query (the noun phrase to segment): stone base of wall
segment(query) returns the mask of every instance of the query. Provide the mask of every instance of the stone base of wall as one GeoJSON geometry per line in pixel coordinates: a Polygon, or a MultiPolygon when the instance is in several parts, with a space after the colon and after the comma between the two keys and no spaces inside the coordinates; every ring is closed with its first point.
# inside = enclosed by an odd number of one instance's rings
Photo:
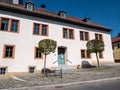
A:
{"type": "MultiPolygon", "coordinates": [[[[100,65],[110,64],[114,64],[116,62],[112,61],[108,61],[110,60],[106,61],[102,60],[104,61],[99,61],[100,65]]],[[[97,65],[97,61],[92,61],[91,64],[93,65],[97,65]]]]}
{"type": "Polygon", "coordinates": [[[9,72],[4,75],[0,75],[0,78],[8,78],[12,76],[15,76],[28,74],[28,72],[9,72]]]}
{"type": "MultiPolygon", "coordinates": [[[[9,72],[4,75],[0,75],[0,78],[9,78],[13,76],[26,75],[31,73],[28,72],[9,72]]],[[[42,71],[39,70],[35,71],[35,73],[42,73],[40,72],[42,71]]]]}

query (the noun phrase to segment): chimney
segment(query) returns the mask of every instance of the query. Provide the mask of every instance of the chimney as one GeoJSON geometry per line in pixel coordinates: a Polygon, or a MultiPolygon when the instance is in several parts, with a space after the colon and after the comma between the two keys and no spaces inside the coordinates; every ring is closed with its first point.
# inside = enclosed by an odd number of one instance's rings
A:
{"type": "Polygon", "coordinates": [[[43,3],[41,6],[42,9],[45,9],[46,7],[45,3],[44,5],[43,3]]]}

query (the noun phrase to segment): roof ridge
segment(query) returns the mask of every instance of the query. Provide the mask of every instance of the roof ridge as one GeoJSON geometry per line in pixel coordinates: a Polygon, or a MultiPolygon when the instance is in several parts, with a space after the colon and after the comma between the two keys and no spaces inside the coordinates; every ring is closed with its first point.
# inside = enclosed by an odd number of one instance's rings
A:
{"type": "MultiPolygon", "coordinates": [[[[68,15],[67,14],[65,18],[61,18],[58,14],[60,12],[56,13],[58,12],[55,12],[41,8],[37,8],[35,7],[33,11],[27,10],[25,7],[25,5],[19,4],[15,4],[3,2],[0,1],[1,5],[5,5],[0,7],[2,7],[11,8],[15,10],[15,9],[19,9],[21,11],[25,11],[23,12],[15,11],[13,11],[21,14],[25,14],[23,13],[25,12],[29,12],[29,16],[30,15],[36,16],[36,15],[33,14],[37,14],[43,15],[40,17],[46,16],[46,18],[50,18],[48,19],[53,18],[55,20],[63,22],[72,23],[70,24],[79,25],[77,24],[84,26],[86,26],[90,28],[101,29],[109,32],[112,30],[108,28],[107,27],[102,25],[95,22],[85,23],[87,22],[83,21],[83,18],[72,16],[68,15]]],[[[37,15],[37,16],[38,18],[39,15],[37,15]]],[[[9,9],[8,11],[10,11],[9,9]]]]}

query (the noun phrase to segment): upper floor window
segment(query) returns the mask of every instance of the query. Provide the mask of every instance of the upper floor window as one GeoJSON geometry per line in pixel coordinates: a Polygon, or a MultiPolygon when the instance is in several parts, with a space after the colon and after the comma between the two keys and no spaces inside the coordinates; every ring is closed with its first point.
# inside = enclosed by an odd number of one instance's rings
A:
{"type": "Polygon", "coordinates": [[[1,30],[6,31],[8,31],[9,21],[9,19],[2,18],[1,26],[1,30]]]}
{"type": "Polygon", "coordinates": [[[0,22],[0,30],[2,31],[15,32],[19,32],[19,21],[17,20],[5,18],[0,18],[1,19],[0,22]]]}
{"type": "Polygon", "coordinates": [[[74,30],[73,29],[63,28],[63,38],[70,39],[74,39],[74,30]]]}
{"type": "Polygon", "coordinates": [[[63,38],[68,38],[67,29],[65,27],[63,30],[63,38]]]}
{"type": "Polygon", "coordinates": [[[47,25],[42,25],[42,34],[40,35],[47,35],[47,25]]]}
{"type": "Polygon", "coordinates": [[[33,34],[38,35],[39,35],[40,25],[38,24],[34,24],[34,30],[33,34]]]}
{"type": "Polygon", "coordinates": [[[34,8],[34,4],[33,3],[29,1],[30,2],[27,2],[25,6],[27,9],[28,10],[33,10],[34,8]]]}
{"type": "Polygon", "coordinates": [[[36,35],[48,36],[48,25],[42,24],[38,24],[34,23],[34,27],[33,34],[36,35]]]}
{"type": "Polygon", "coordinates": [[[61,17],[64,18],[66,17],[66,12],[62,10],[57,14],[61,17]]]}
{"type": "Polygon", "coordinates": [[[103,40],[103,38],[102,34],[99,34],[95,33],[95,39],[99,40],[103,40]]]}
{"type": "Polygon", "coordinates": [[[80,40],[88,41],[89,39],[89,33],[88,32],[80,31],[80,40]]]}
{"type": "Polygon", "coordinates": [[[42,59],[43,57],[41,52],[36,46],[35,48],[35,59],[42,59]]]}
{"type": "Polygon", "coordinates": [[[91,54],[86,51],[88,50],[81,50],[81,58],[91,58],[91,54]]]}
{"type": "Polygon", "coordinates": [[[18,32],[18,21],[16,20],[12,20],[11,32],[18,32]]]}
{"type": "Polygon", "coordinates": [[[117,47],[120,48],[120,43],[117,43],[117,47]]]}
{"type": "Polygon", "coordinates": [[[69,29],[69,38],[71,39],[75,38],[73,36],[73,30],[71,29],[69,29]]]}
{"type": "Polygon", "coordinates": [[[13,45],[5,45],[4,47],[4,51],[3,55],[4,53],[3,58],[14,58],[15,50],[15,46],[13,45]]]}

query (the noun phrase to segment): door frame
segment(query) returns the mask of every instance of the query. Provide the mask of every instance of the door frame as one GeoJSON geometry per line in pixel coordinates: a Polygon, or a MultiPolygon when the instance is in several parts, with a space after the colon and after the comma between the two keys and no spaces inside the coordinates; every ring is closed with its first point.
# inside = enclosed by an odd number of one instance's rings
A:
{"type": "MultiPolygon", "coordinates": [[[[64,64],[66,64],[67,56],[66,58],[67,54],[66,55],[67,48],[65,47],[62,46],[58,47],[58,54],[60,50],[64,52],[64,64]]],[[[60,65],[59,62],[58,65],[60,65]]]]}

